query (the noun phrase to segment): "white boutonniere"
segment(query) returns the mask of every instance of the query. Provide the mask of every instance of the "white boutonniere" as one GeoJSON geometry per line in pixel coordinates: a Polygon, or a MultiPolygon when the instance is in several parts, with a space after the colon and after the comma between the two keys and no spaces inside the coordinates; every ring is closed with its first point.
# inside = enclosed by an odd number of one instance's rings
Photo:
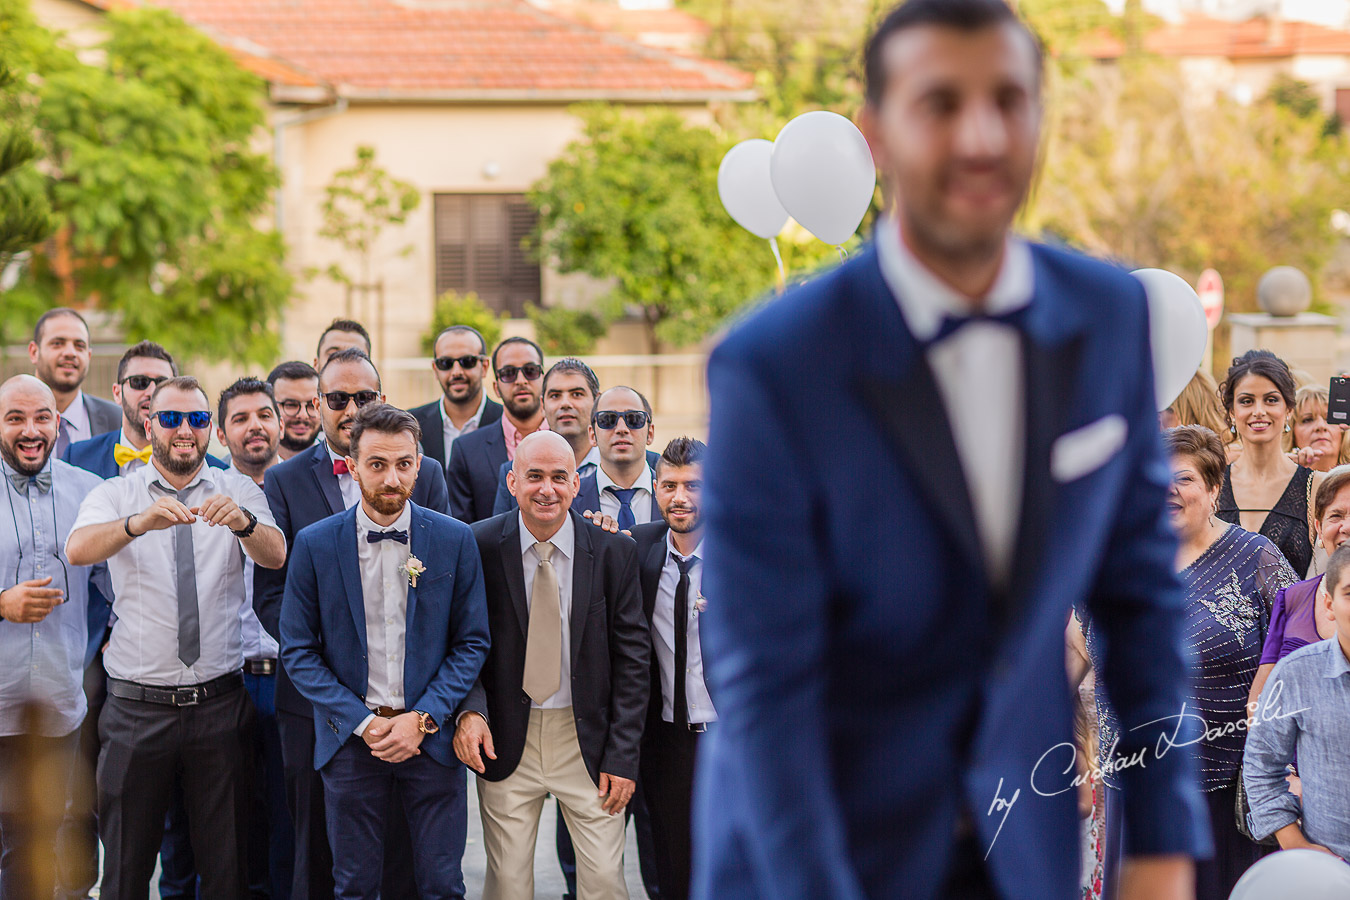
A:
{"type": "Polygon", "coordinates": [[[703,594],[701,592],[694,601],[692,617],[696,620],[699,614],[706,610],[707,602],[703,594]]]}
{"type": "Polygon", "coordinates": [[[425,567],[422,562],[414,556],[410,555],[405,563],[400,567],[400,571],[404,572],[408,577],[410,586],[416,587],[418,577],[425,572],[425,567]]]}

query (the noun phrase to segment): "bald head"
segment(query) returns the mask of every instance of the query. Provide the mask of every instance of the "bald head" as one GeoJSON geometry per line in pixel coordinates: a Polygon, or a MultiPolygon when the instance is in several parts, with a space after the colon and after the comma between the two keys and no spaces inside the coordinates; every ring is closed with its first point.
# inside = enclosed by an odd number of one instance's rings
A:
{"type": "Polygon", "coordinates": [[[570,444],[560,435],[550,432],[536,432],[522,439],[517,446],[512,469],[508,472],[507,487],[519,502],[521,514],[526,526],[538,541],[547,540],[562,527],[578,488],[575,455],[570,444]]]}
{"type": "Polygon", "coordinates": [[[0,409],[7,408],[12,397],[22,396],[26,397],[45,398],[50,406],[55,410],[55,398],[50,388],[34,375],[20,374],[12,377],[0,384],[0,409]]]}
{"type": "Polygon", "coordinates": [[[517,446],[513,466],[518,473],[523,473],[533,465],[543,465],[551,470],[555,463],[560,463],[562,455],[566,457],[570,471],[575,474],[575,456],[570,445],[562,436],[549,431],[537,431],[523,438],[517,446]]]}
{"type": "Polygon", "coordinates": [[[31,375],[17,375],[0,384],[0,456],[14,471],[27,475],[35,475],[45,467],[56,442],[59,420],[54,394],[46,384],[31,375]]]}

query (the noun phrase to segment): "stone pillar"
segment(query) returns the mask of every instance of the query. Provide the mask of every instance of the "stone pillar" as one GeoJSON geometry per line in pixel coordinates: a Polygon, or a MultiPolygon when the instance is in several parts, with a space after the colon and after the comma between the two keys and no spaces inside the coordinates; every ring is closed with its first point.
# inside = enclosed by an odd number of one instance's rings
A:
{"type": "Polygon", "coordinates": [[[1333,317],[1304,311],[1296,316],[1278,317],[1263,313],[1231,314],[1227,317],[1231,327],[1231,351],[1235,358],[1252,349],[1268,349],[1282,359],[1293,369],[1311,374],[1316,384],[1327,385],[1337,369],[1339,322],[1333,317]]]}

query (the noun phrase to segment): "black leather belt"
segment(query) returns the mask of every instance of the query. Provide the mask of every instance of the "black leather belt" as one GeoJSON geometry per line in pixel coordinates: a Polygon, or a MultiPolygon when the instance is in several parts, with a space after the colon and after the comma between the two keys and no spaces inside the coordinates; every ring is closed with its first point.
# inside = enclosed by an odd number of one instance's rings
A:
{"type": "Polygon", "coordinates": [[[118,698],[178,707],[197,705],[204,701],[230,693],[243,687],[243,676],[241,672],[233,672],[198,685],[175,687],[151,686],[113,678],[108,678],[108,693],[118,698]]]}
{"type": "Polygon", "coordinates": [[[244,671],[245,674],[255,676],[264,676],[275,675],[277,668],[277,660],[269,658],[257,658],[245,660],[244,671]]]}
{"type": "Polygon", "coordinates": [[[707,723],[687,723],[687,728],[690,733],[705,733],[707,730],[707,723]]]}

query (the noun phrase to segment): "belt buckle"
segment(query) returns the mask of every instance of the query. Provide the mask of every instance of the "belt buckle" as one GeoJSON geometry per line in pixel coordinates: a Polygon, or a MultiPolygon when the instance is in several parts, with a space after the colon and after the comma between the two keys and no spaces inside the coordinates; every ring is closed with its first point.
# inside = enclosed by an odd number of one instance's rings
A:
{"type": "Polygon", "coordinates": [[[707,727],[706,723],[687,723],[688,730],[692,733],[704,733],[707,731],[707,727]]]}
{"type": "Polygon", "coordinates": [[[200,687],[191,687],[193,688],[181,689],[175,692],[175,706],[183,707],[200,705],[202,698],[200,692],[200,687]],[[187,695],[191,699],[179,700],[183,695],[187,695]]]}

